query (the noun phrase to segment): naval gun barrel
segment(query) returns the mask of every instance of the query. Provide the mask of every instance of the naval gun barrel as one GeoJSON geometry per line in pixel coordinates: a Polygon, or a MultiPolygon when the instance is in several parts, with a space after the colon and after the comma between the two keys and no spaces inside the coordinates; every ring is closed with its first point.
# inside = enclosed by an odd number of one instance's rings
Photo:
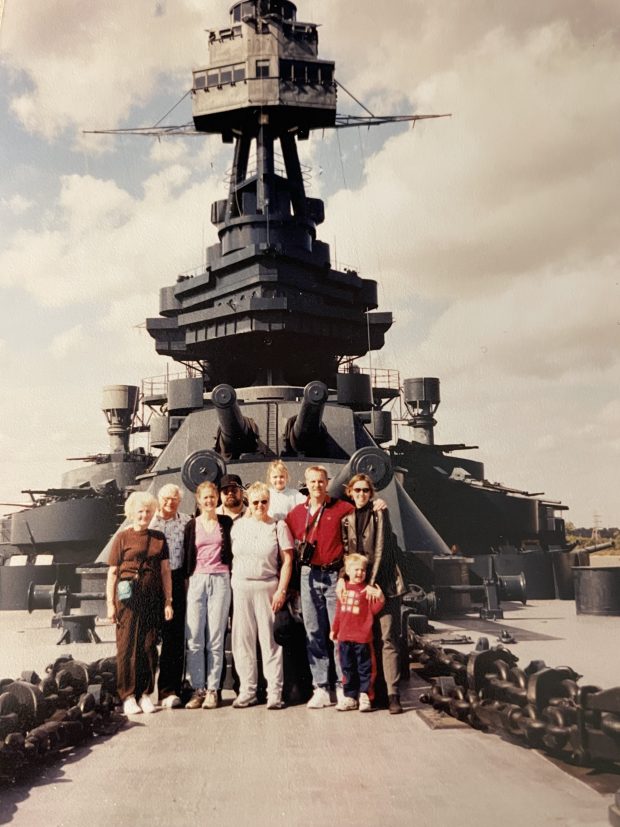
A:
{"type": "Polygon", "coordinates": [[[225,384],[219,384],[212,392],[211,400],[216,410],[219,422],[220,430],[218,438],[218,452],[226,458],[237,459],[243,453],[256,451],[257,441],[253,425],[250,420],[243,416],[237,400],[236,392],[232,386],[225,384]]]}
{"type": "Polygon", "coordinates": [[[614,546],[614,541],[606,541],[597,544],[593,544],[579,549],[581,551],[590,553],[608,549],[614,546]]]}
{"type": "Polygon", "coordinates": [[[323,411],[328,398],[329,392],[327,387],[323,382],[313,381],[304,388],[303,398],[300,409],[295,419],[290,432],[290,443],[294,451],[307,453],[317,442],[321,437],[323,411]]]}

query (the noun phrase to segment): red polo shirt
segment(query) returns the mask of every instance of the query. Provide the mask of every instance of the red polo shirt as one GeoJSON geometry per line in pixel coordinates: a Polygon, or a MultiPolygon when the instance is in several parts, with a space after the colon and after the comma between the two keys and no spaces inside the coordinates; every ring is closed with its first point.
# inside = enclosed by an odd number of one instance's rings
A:
{"type": "MultiPolygon", "coordinates": [[[[328,496],[317,528],[310,529],[308,533],[310,539],[316,539],[317,544],[315,553],[311,561],[312,565],[329,566],[340,560],[343,555],[341,524],[342,517],[354,510],[354,506],[346,501],[332,498],[328,496]]],[[[286,517],[286,521],[296,541],[302,541],[305,532],[307,521],[311,521],[316,514],[309,517],[308,502],[295,506],[286,517]]]]}

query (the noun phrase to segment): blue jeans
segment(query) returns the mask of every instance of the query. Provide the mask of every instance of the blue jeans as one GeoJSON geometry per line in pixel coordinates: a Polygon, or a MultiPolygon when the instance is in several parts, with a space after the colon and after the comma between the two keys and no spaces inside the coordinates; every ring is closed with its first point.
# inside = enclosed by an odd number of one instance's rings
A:
{"type": "MultiPolygon", "coordinates": [[[[329,660],[330,646],[329,635],[335,615],[337,602],[336,591],[338,572],[328,572],[303,566],[301,570],[301,604],[306,637],[308,659],[315,687],[327,687],[329,683],[329,660]]],[[[342,684],[342,674],[338,657],[335,651],[334,656],[338,684],[342,684]]]]}
{"type": "Polygon", "coordinates": [[[206,689],[219,690],[224,658],[224,646],[231,599],[230,574],[205,574],[195,573],[190,577],[187,595],[186,624],[187,644],[187,667],[192,687],[196,690],[206,689]],[[205,640],[206,642],[206,683],[205,680],[205,640]]]}
{"type": "Polygon", "coordinates": [[[338,650],[344,678],[344,696],[357,699],[360,693],[369,694],[373,682],[372,655],[371,644],[348,641],[343,641],[338,643],[338,650]]]}

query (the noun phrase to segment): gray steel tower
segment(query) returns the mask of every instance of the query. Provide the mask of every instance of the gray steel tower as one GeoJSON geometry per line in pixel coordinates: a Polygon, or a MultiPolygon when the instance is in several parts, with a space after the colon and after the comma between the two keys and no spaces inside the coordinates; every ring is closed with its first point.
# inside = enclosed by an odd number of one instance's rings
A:
{"type": "Polygon", "coordinates": [[[205,272],[161,289],[159,319],[147,319],[147,329],[156,341],[157,352],[183,362],[200,363],[207,391],[223,382],[239,387],[254,385],[303,385],[315,379],[335,388],[338,360],[381,348],[392,321],[391,313],[377,313],[377,282],[359,277],[355,272],[332,269],[329,246],[317,239],[316,228],[324,219],[324,202],[307,196],[296,144],[313,130],[334,126],[336,119],[336,87],[333,62],[318,59],[318,25],[296,21],[296,6],[287,0],[251,0],[232,5],[229,28],[209,32],[209,65],[193,72],[193,125],[200,132],[221,134],[224,142],[235,142],[228,197],[211,205],[211,220],[218,230],[219,242],[208,249],[205,272]]]}

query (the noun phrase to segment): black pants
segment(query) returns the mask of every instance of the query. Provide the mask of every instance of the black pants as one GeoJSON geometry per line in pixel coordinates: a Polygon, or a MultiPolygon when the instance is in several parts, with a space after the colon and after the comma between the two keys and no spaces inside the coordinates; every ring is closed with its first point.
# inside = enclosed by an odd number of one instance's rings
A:
{"type": "Polygon", "coordinates": [[[167,696],[180,694],[183,677],[185,660],[185,632],[186,598],[183,570],[179,569],[171,572],[172,580],[173,620],[163,622],[161,631],[162,641],[162,646],[160,658],[160,669],[158,681],[158,690],[160,700],[167,696]]]}
{"type": "Polygon", "coordinates": [[[368,694],[371,686],[372,678],[372,649],[371,644],[342,641],[339,645],[340,664],[343,675],[344,693],[346,697],[358,698],[359,693],[368,694]]]}

